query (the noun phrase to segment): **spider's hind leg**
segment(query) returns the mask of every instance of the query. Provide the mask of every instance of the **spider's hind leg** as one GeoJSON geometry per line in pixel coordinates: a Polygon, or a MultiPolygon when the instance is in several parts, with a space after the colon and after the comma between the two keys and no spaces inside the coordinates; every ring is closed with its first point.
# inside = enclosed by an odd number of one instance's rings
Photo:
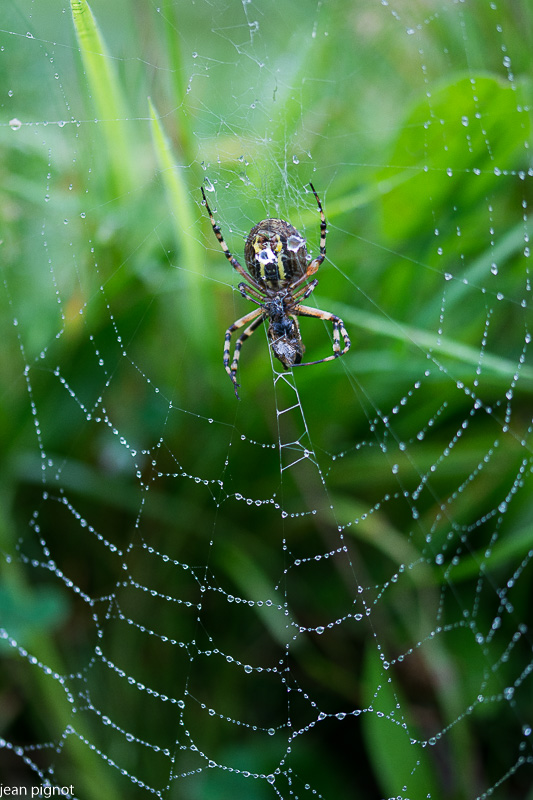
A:
{"type": "Polygon", "coordinates": [[[225,336],[223,361],[225,368],[233,383],[236,397],[240,399],[237,391],[239,386],[236,376],[237,372],[241,348],[245,340],[250,337],[265,318],[265,314],[262,308],[255,310],[238,320],[231,326],[227,330],[225,336]],[[234,331],[248,324],[251,323],[236,341],[233,357],[230,365],[230,359],[231,337],[234,331]]]}
{"type": "Polygon", "coordinates": [[[351,341],[342,319],[332,313],[305,306],[298,306],[294,313],[298,314],[299,316],[312,317],[332,322],[333,328],[333,354],[317,361],[301,363],[297,366],[311,365],[333,360],[347,353],[351,346],[351,341]],[[343,345],[341,349],[341,338],[343,345]]]}

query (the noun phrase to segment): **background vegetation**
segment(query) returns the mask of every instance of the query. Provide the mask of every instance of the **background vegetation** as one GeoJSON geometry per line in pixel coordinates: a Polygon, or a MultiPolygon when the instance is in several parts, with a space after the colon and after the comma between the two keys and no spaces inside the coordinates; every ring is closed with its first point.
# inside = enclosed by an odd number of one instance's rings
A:
{"type": "MultiPolygon", "coordinates": [[[[3,268],[0,426],[2,467],[0,620],[4,630],[43,665],[41,669],[5,644],[1,666],[0,734],[45,771],[54,763],[58,784],[73,783],[80,798],[147,796],[121,769],[174,798],[274,797],[269,781],[243,778],[242,770],[265,775],[285,756],[290,778],[278,779],[277,795],[338,797],[472,798],[497,785],[497,797],[530,797],[531,640],[521,627],[531,619],[531,401],[533,366],[525,338],[531,325],[526,266],[530,180],[532,12],[527,1],[504,5],[442,2],[364,3],[193,3],[72,0],[71,7],[19,1],[6,6],[0,65],[2,97],[0,218],[3,268]],[[310,178],[323,198],[329,222],[328,260],[321,271],[316,303],[343,316],[353,338],[352,351],[341,361],[295,373],[302,411],[277,415],[295,401],[290,387],[273,384],[263,336],[259,332],[243,351],[239,404],[221,365],[222,332],[248,308],[210,229],[198,187],[204,184],[230,246],[240,257],[243,237],[258,219],[278,215],[291,220],[317,250],[319,229],[310,178]],[[263,607],[227,602],[227,596],[285,604],[298,624],[314,629],[356,609],[355,575],[370,616],[322,636],[311,632],[292,645],[287,662],[280,619],[263,607]],[[309,726],[286,753],[286,730],[271,736],[242,725],[207,724],[202,701],[228,719],[275,727],[288,716],[309,726]],[[217,647],[255,666],[287,665],[293,705],[268,672],[246,679],[212,650],[217,647]],[[321,471],[308,461],[280,474],[280,442],[299,441],[316,454],[321,471]],[[295,560],[337,549],[341,526],[350,556],[291,571],[295,560]],[[193,696],[186,715],[139,690],[139,682],[171,697],[193,696]],[[242,772],[214,769],[186,747],[189,734],[204,752],[242,772]],[[94,655],[101,643],[107,659],[136,677],[132,687],[94,655]],[[167,789],[169,757],[173,753],[175,774],[189,773],[167,789]],[[68,678],[75,704],[46,669],[68,678]],[[171,647],[145,630],[162,632],[179,643],[171,647]],[[89,741],[120,766],[116,769],[86,745],[89,741]],[[296,516],[282,520],[275,502],[296,516]]],[[[4,748],[0,763],[4,785],[38,781],[20,754],[4,748]]],[[[302,324],[308,354],[328,354],[328,327],[302,324]]]]}

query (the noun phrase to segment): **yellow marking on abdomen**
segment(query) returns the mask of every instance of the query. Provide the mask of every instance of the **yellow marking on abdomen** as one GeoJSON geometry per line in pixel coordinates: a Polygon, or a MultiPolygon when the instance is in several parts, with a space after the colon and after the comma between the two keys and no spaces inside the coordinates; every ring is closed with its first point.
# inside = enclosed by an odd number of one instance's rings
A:
{"type": "Polygon", "coordinates": [[[285,271],[282,259],[283,246],[279,234],[276,235],[277,243],[275,250],[276,254],[277,252],[278,278],[282,282],[285,278],[285,271]]]}

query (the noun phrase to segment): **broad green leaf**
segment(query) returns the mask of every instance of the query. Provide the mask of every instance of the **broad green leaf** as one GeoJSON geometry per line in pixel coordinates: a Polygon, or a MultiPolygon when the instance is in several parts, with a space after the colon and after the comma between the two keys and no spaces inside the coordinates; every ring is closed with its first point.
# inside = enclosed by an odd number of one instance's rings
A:
{"type": "MultiPolygon", "coordinates": [[[[383,180],[405,172],[413,177],[411,181],[402,182],[383,199],[388,222],[384,233],[392,239],[399,238],[403,241],[420,229],[431,230],[439,227],[441,236],[449,219],[434,220],[431,209],[449,206],[451,211],[454,206],[461,210],[463,226],[467,217],[486,207],[487,191],[494,192],[495,168],[504,166],[511,170],[524,168],[524,141],[529,138],[531,125],[528,115],[517,102],[517,93],[510,83],[488,75],[459,78],[456,74],[448,82],[434,88],[430,99],[425,98],[416,105],[406,119],[389,160],[390,165],[379,178],[383,180]]],[[[464,251],[469,230],[463,229],[460,248],[464,251]]]]}

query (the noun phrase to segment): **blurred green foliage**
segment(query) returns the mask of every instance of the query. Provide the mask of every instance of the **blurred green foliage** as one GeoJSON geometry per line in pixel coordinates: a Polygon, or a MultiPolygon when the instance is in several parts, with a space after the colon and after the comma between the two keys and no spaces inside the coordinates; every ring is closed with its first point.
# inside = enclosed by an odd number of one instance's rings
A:
{"type": "MultiPolygon", "coordinates": [[[[308,797],[307,782],[325,797],[471,798],[495,784],[517,759],[520,722],[533,712],[522,685],[517,707],[495,700],[530,662],[526,643],[512,640],[518,620],[530,619],[529,552],[533,543],[533,505],[528,487],[509,493],[530,471],[533,370],[530,348],[515,378],[532,314],[523,306],[530,184],[532,11],[526,2],[503,5],[411,2],[398,14],[373,2],[228,4],[72,1],[71,9],[19,0],[7,6],[0,75],[14,98],[4,98],[4,124],[0,157],[0,219],[5,287],[1,319],[3,392],[0,419],[3,486],[1,497],[2,613],[8,633],[54,672],[75,676],[77,714],[57,682],[4,646],[2,736],[15,742],[59,741],[67,725],[75,727],[56,755],[61,783],[74,782],[81,797],[146,796],[83,742],[93,742],[123,769],[176,798],[272,797],[271,785],[215,768],[187,748],[187,732],[221,763],[266,775],[284,756],[295,785],[278,778],[278,796],[308,797]],[[210,228],[198,188],[206,181],[217,189],[209,198],[230,247],[241,258],[243,237],[258,219],[280,215],[305,232],[312,253],[318,248],[318,214],[306,186],[312,178],[329,217],[328,259],[319,274],[316,304],[343,316],[353,338],[352,350],[339,362],[294,372],[306,426],[298,414],[277,414],[295,401],[291,388],[274,382],[261,331],[242,350],[240,404],[221,365],[223,331],[249,308],[210,228]],[[107,659],[171,698],[188,693],[230,719],[276,725],[287,713],[287,701],[272,673],[246,680],[218,653],[191,659],[196,648],[213,651],[213,639],[227,653],[245,651],[252,665],[285,666],[294,701],[289,713],[310,725],[285,754],[286,739],[228,725],[207,726],[204,710],[189,702],[186,723],[172,704],[159,704],[93,656],[100,643],[107,659]],[[354,575],[364,590],[369,619],[297,639],[286,662],[287,629],[273,609],[230,602],[227,595],[286,604],[291,621],[313,628],[358,609],[354,575]],[[300,440],[316,454],[321,472],[308,460],[280,474],[280,443],[300,440]],[[344,527],[352,572],[334,558],[287,572],[289,564],[339,547],[337,526],[344,527]],[[523,561],[523,573],[506,617],[496,591],[523,561]],[[142,742],[158,742],[175,756],[174,774],[190,773],[165,790],[169,759],[142,742]],[[439,748],[413,747],[409,738],[427,739],[445,730],[439,748]],[[474,634],[490,632],[496,618],[502,630],[481,647],[474,634]],[[147,631],[162,631],[185,645],[171,647],[147,631]],[[138,737],[127,742],[103,716],[138,737]],[[273,500],[295,516],[282,520],[273,500]],[[513,497],[501,519],[493,511],[513,497]],[[505,403],[512,386],[511,424],[505,403]],[[473,413],[476,395],[487,412],[473,413]],[[430,556],[447,552],[443,567],[430,556]],[[361,716],[334,714],[359,707],[361,716]],[[319,710],[332,716],[314,726],[319,710]],[[306,709],[302,692],[317,704],[306,709]]],[[[320,358],[330,351],[329,329],[316,321],[301,323],[308,354],[320,358]]],[[[498,797],[525,797],[531,780],[513,769],[498,797]]],[[[6,762],[4,783],[14,782],[18,767],[6,762]]]]}

